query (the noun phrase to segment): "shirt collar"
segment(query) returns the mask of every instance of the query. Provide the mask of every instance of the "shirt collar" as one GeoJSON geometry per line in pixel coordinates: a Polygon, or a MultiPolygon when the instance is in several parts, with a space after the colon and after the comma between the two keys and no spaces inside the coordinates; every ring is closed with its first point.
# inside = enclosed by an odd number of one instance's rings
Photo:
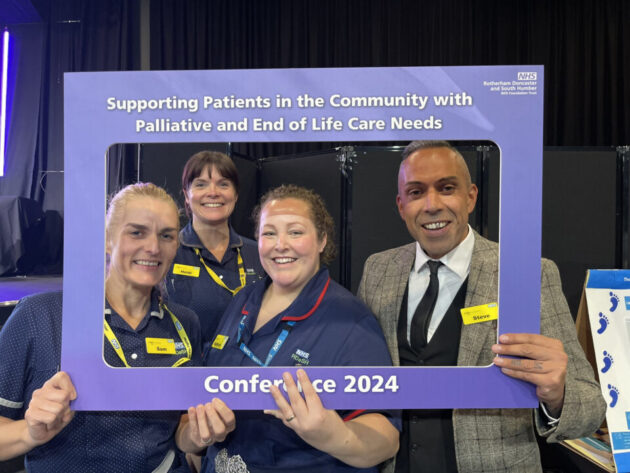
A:
{"type": "MultiPolygon", "coordinates": [[[[274,331],[280,323],[287,321],[301,321],[309,317],[315,313],[328,289],[330,276],[327,267],[322,266],[318,271],[305,286],[293,302],[283,311],[277,315],[260,329],[262,334],[268,331],[274,331]]],[[[248,315],[247,325],[251,336],[262,303],[262,299],[266,290],[272,282],[268,275],[263,282],[255,284],[242,309],[244,315],[248,315]]],[[[249,339],[244,337],[244,342],[249,339]]]]}
{"type": "MultiPolygon", "coordinates": [[[[470,266],[474,244],[474,232],[468,224],[468,234],[462,242],[448,253],[439,259],[444,265],[463,279],[467,277],[470,266]]],[[[417,241],[416,243],[416,256],[414,266],[414,272],[419,272],[430,258],[426,254],[417,241]]]]}
{"type": "MultiPolygon", "coordinates": [[[[181,245],[189,247],[195,247],[200,249],[204,249],[204,247],[192,226],[192,220],[179,232],[179,241],[181,245]]],[[[242,239],[230,225],[229,228],[229,242],[228,247],[233,248],[242,247],[243,243],[242,239]]]]}
{"type": "MultiPolygon", "coordinates": [[[[155,317],[161,320],[164,316],[164,312],[162,307],[160,303],[160,299],[159,292],[155,287],[151,294],[151,301],[149,309],[143,320],[139,325],[138,328],[143,325],[144,321],[149,317],[155,317]]],[[[120,325],[115,322],[119,320],[122,322],[122,318],[113,310],[106,298],[105,300],[105,305],[104,314],[106,318],[110,324],[120,325]],[[115,314],[119,317],[112,319],[112,318],[112,314],[115,314]]],[[[123,326],[127,326],[125,322],[123,326]]]]}

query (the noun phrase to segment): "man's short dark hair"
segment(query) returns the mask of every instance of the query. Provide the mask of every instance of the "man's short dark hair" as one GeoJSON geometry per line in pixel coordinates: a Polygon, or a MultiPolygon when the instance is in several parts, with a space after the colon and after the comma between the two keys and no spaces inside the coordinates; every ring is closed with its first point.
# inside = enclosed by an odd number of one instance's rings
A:
{"type": "Polygon", "coordinates": [[[412,154],[419,150],[423,149],[434,148],[447,148],[455,152],[456,154],[460,155],[462,154],[447,141],[441,140],[415,140],[408,144],[405,148],[402,153],[402,160],[404,160],[412,154]]]}

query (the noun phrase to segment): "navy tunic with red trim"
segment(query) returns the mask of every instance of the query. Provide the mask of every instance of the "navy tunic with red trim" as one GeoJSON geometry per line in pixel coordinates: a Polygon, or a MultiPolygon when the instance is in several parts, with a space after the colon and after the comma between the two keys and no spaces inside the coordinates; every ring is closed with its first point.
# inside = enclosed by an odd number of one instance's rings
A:
{"type": "MultiPolygon", "coordinates": [[[[347,290],[330,279],[327,269],[322,268],[308,283],[290,306],[254,333],[254,328],[264,293],[271,281],[267,278],[264,283],[246,287],[234,299],[221,320],[217,334],[229,337],[223,349],[211,348],[203,360],[207,366],[258,366],[255,362],[237,346],[239,326],[244,314],[248,315],[241,330],[241,340],[264,364],[270,350],[289,321],[295,321],[294,325],[269,365],[274,366],[391,366],[391,360],[380,326],[370,310],[347,290]]],[[[209,446],[203,465],[203,473],[215,472],[215,458],[218,454],[222,464],[239,455],[251,473],[267,471],[332,472],[359,471],[377,471],[377,468],[357,469],[349,466],[309,445],[279,420],[260,411],[236,411],[236,428],[225,441],[209,446]]],[[[395,426],[400,430],[400,419],[385,412],[395,426]]],[[[354,416],[353,412],[340,412],[341,417],[354,416]]]]}

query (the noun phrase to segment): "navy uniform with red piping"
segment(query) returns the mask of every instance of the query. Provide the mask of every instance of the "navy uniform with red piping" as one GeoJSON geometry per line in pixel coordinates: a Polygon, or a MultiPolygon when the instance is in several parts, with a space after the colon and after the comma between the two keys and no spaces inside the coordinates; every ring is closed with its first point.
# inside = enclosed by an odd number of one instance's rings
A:
{"type": "MultiPolygon", "coordinates": [[[[268,277],[263,283],[248,286],[238,293],[222,318],[216,336],[229,337],[222,348],[211,348],[204,360],[207,366],[296,366],[391,366],[391,360],[381,329],[369,309],[348,291],[330,279],[327,269],[322,268],[307,284],[293,303],[285,310],[254,333],[253,332],[264,293],[271,281],[268,277]],[[272,347],[280,340],[284,340],[275,352],[272,347]]],[[[236,428],[225,441],[209,446],[203,465],[203,473],[219,471],[225,462],[244,462],[250,472],[283,471],[315,472],[376,471],[378,469],[356,469],[310,446],[279,420],[260,411],[236,411],[236,428]],[[219,455],[219,468],[215,470],[215,457],[219,455]]],[[[399,430],[401,424],[397,413],[383,412],[399,430]]],[[[360,415],[363,411],[346,411],[339,414],[346,420],[360,415]]]]}

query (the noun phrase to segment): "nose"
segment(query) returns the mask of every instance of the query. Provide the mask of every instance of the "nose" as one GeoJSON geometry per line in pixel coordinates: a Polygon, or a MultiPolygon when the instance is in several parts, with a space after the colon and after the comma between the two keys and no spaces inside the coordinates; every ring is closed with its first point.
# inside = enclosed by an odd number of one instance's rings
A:
{"type": "Polygon", "coordinates": [[[287,243],[287,235],[283,233],[278,233],[278,234],[275,241],[275,249],[278,251],[283,251],[287,249],[288,248],[287,243]]]}
{"type": "Polygon", "coordinates": [[[155,254],[159,253],[160,249],[159,240],[159,236],[155,234],[148,235],[145,241],[145,251],[150,254],[155,254]]]}
{"type": "Polygon", "coordinates": [[[214,182],[210,182],[208,186],[208,192],[212,197],[220,195],[220,188],[218,184],[214,182]]]}
{"type": "Polygon", "coordinates": [[[442,209],[442,205],[441,196],[438,190],[431,188],[426,193],[424,201],[425,205],[425,211],[429,213],[434,213],[442,209]]]}

